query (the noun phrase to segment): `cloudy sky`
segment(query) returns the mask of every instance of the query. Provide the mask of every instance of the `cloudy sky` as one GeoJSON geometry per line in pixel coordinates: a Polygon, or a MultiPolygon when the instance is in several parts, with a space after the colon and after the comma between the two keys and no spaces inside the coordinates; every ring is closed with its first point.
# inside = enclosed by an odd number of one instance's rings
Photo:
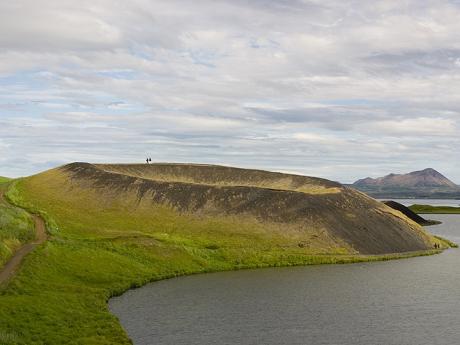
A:
{"type": "Polygon", "coordinates": [[[242,166],[300,173],[349,182],[362,177],[406,172],[431,166],[460,184],[460,1],[409,0],[405,1],[197,0],[130,0],[17,0],[0,2],[0,175],[23,176],[72,161],[107,162],[142,162],[147,155],[154,161],[195,162],[242,166]]]}

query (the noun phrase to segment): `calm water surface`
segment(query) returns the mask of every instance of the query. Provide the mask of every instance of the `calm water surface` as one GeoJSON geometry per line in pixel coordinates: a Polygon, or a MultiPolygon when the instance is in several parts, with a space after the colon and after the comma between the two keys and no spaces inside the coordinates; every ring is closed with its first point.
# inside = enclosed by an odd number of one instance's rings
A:
{"type": "MultiPolygon", "coordinates": [[[[460,343],[460,250],[451,249],[440,255],[385,262],[251,270],[208,274],[184,277],[153,283],[139,289],[130,291],[110,301],[110,310],[120,318],[122,324],[135,344],[271,344],[404,345],[448,345],[460,343]]],[[[443,221],[442,225],[428,228],[433,233],[438,234],[460,243],[460,215],[431,215],[431,217],[443,221]]]]}
{"type": "MultiPolygon", "coordinates": [[[[437,206],[445,206],[460,207],[460,200],[452,199],[391,199],[402,204],[406,206],[410,206],[416,204],[428,205],[437,206]]],[[[389,200],[389,199],[376,199],[382,201],[389,200]]]]}

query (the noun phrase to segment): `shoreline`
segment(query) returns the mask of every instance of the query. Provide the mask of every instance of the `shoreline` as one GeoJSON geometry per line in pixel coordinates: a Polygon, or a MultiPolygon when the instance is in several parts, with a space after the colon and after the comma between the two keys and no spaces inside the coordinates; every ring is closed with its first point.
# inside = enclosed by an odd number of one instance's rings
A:
{"type": "Polygon", "coordinates": [[[127,289],[120,291],[116,291],[107,298],[106,303],[112,298],[122,296],[125,292],[145,286],[147,284],[180,277],[202,274],[237,271],[242,270],[260,269],[269,268],[282,268],[308,266],[321,265],[343,265],[373,262],[381,262],[427,256],[441,254],[446,250],[454,248],[458,248],[458,244],[439,236],[434,236],[439,240],[444,242],[447,247],[439,249],[430,249],[426,250],[397,253],[383,254],[359,255],[350,255],[346,254],[340,255],[331,255],[327,254],[317,255],[309,257],[310,261],[282,264],[263,264],[243,266],[234,267],[229,269],[212,269],[193,272],[189,272],[182,274],[173,274],[146,280],[140,283],[134,283],[127,289]],[[312,262],[319,260],[319,262],[312,262]]]}
{"type": "Polygon", "coordinates": [[[354,255],[350,256],[346,254],[342,256],[338,255],[327,257],[327,255],[317,255],[311,259],[317,259],[322,257],[326,259],[325,261],[316,263],[296,263],[284,265],[270,264],[251,265],[247,266],[221,270],[217,269],[212,269],[193,272],[184,272],[184,274],[174,274],[157,277],[140,282],[133,283],[128,288],[114,291],[106,298],[105,303],[107,310],[116,320],[125,333],[126,337],[132,341],[117,315],[113,313],[110,307],[110,300],[121,296],[129,291],[138,289],[150,284],[161,281],[177,278],[202,274],[206,274],[244,270],[272,268],[280,268],[297,267],[315,265],[343,265],[373,262],[380,262],[404,259],[441,254],[446,250],[459,247],[455,243],[436,235],[436,238],[445,243],[448,247],[441,249],[432,249],[421,251],[416,251],[400,253],[395,253],[380,255],[354,255]]]}
{"type": "Polygon", "coordinates": [[[194,275],[245,270],[271,268],[280,268],[297,267],[315,265],[328,265],[353,264],[371,262],[380,262],[404,259],[441,254],[446,250],[454,248],[459,248],[457,244],[440,236],[433,235],[447,246],[441,249],[432,249],[420,251],[416,251],[378,255],[338,255],[328,256],[327,254],[314,256],[312,259],[325,258],[325,261],[317,263],[303,263],[283,265],[270,264],[252,265],[241,267],[235,267],[231,269],[216,270],[212,269],[193,272],[184,272],[184,274],[173,274],[146,280],[139,283],[134,283],[128,288],[113,292],[106,298],[105,302],[108,312],[116,319],[128,338],[132,341],[117,315],[113,313],[110,307],[110,300],[121,296],[129,291],[138,289],[153,283],[165,280],[194,275]]]}

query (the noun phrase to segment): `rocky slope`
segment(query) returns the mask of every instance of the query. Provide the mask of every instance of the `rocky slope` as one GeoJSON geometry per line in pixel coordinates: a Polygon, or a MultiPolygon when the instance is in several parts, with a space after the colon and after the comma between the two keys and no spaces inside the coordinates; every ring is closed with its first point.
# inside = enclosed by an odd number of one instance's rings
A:
{"type": "Polygon", "coordinates": [[[383,201],[384,204],[402,213],[410,219],[423,226],[426,226],[440,224],[440,222],[438,221],[429,220],[422,217],[414,212],[409,208],[397,202],[390,200],[388,201],[383,201]]]}

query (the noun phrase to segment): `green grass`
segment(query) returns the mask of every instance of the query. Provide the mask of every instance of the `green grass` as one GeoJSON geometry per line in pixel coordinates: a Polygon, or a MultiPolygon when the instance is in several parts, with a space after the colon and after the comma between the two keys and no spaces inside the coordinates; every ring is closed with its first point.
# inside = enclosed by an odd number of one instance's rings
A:
{"type": "Polygon", "coordinates": [[[107,301],[111,296],[118,295],[131,288],[140,286],[148,282],[186,274],[259,267],[359,262],[394,259],[438,253],[439,250],[379,256],[353,255],[351,248],[334,246],[326,240],[318,240],[316,248],[300,248],[297,232],[274,227],[269,229],[249,219],[239,218],[207,218],[194,215],[182,215],[166,207],[156,207],[149,203],[135,204],[135,200],[103,197],[100,191],[68,186],[66,179],[56,171],[16,181],[10,185],[8,196],[10,201],[31,211],[38,212],[45,217],[52,236],[49,240],[26,257],[18,274],[0,293],[0,344],[131,344],[129,339],[115,317],[108,312],[107,301]]]}
{"type": "Polygon", "coordinates": [[[460,214],[460,207],[440,206],[438,206],[424,205],[415,204],[408,207],[414,212],[420,214],[460,214]]]}
{"type": "MultiPolygon", "coordinates": [[[[33,220],[27,212],[22,209],[9,204],[0,199],[0,269],[21,245],[33,239],[35,235],[33,220]]],[[[8,187],[6,181],[2,182],[0,181],[0,193],[3,193],[8,187]]]]}
{"type": "Polygon", "coordinates": [[[438,236],[433,236],[436,238],[440,241],[444,242],[446,245],[452,248],[459,248],[458,244],[451,241],[445,238],[438,236]]]}
{"type": "Polygon", "coordinates": [[[10,181],[11,179],[6,177],[0,176],[0,184],[10,181]]]}

